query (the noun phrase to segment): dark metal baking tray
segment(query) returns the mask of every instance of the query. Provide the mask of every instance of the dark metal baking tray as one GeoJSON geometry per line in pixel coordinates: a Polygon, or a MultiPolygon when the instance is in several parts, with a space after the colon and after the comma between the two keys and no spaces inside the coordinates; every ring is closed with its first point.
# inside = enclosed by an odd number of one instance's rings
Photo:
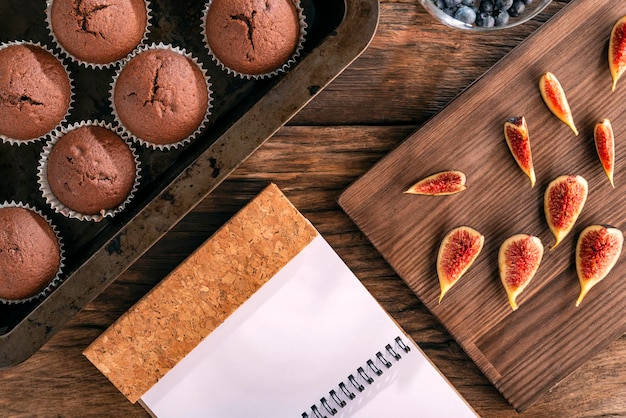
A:
{"type": "MultiPolygon", "coordinates": [[[[31,204],[44,213],[57,227],[64,242],[66,261],[62,275],[63,283],[43,299],[23,304],[0,305],[0,368],[11,367],[25,360],[34,353],[71,318],[99,294],[215,188],[239,165],[361,54],[373,37],[378,23],[378,0],[301,0],[308,27],[303,51],[294,66],[281,76],[257,81],[236,78],[221,70],[209,57],[202,43],[200,20],[205,1],[199,0],[151,0],[152,24],[148,42],[162,42],[184,48],[198,58],[209,75],[213,90],[212,115],[206,130],[189,145],[173,151],[160,151],[136,146],[143,170],[138,193],[122,213],[98,223],[65,218],[48,207],[38,188],[36,175],[38,158],[45,141],[19,146],[0,143],[0,202],[16,200],[31,204]]],[[[75,84],[75,103],[67,123],[96,118],[113,123],[108,97],[109,86],[115,69],[100,70],[81,67],[64,58],[75,84]]],[[[0,42],[30,40],[54,48],[45,23],[45,0],[3,0],[0,4],[0,42]]]]}

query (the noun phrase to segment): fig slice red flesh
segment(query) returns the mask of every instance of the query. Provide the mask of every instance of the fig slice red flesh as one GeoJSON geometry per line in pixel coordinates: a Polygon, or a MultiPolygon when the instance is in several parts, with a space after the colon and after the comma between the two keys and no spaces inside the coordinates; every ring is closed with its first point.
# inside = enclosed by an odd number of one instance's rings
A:
{"type": "Polygon", "coordinates": [[[576,306],[579,306],[591,288],[605,278],[616,264],[621,253],[624,239],[623,234],[619,229],[600,225],[590,225],[583,230],[580,235],[577,242],[575,259],[577,273],[581,289],[579,296],[576,302],[576,306]]]}
{"type": "Polygon", "coordinates": [[[615,150],[614,135],[611,123],[609,119],[603,119],[602,121],[597,123],[594,128],[594,139],[596,150],[602,166],[607,176],[612,187],[614,187],[614,172],[615,150]]]}
{"type": "Polygon", "coordinates": [[[419,180],[403,193],[410,194],[430,195],[433,196],[448,195],[458,193],[466,189],[466,176],[463,172],[454,170],[449,170],[430,175],[420,180],[419,180]]]}
{"type": "Polygon", "coordinates": [[[572,113],[564,90],[560,82],[554,74],[550,72],[546,72],[540,77],[539,86],[540,92],[543,99],[548,108],[555,116],[569,127],[573,131],[575,135],[578,135],[578,131],[575,125],[572,113]]]}
{"type": "Polygon", "coordinates": [[[530,178],[531,187],[534,187],[536,180],[528,131],[528,129],[525,118],[522,116],[509,118],[504,124],[504,135],[508,146],[515,160],[520,168],[530,178]]]}
{"type": "Polygon", "coordinates": [[[613,27],[610,35],[608,53],[608,58],[609,68],[612,79],[612,91],[614,91],[618,81],[626,69],[626,16],[624,16],[617,20],[613,27]]]}
{"type": "Polygon", "coordinates": [[[526,234],[518,234],[510,237],[503,242],[500,247],[498,257],[498,263],[500,276],[502,284],[507,294],[510,306],[514,311],[518,309],[518,305],[516,301],[517,296],[522,293],[535,275],[540,265],[543,255],[543,245],[541,241],[538,237],[526,234]]]}
{"type": "Polygon", "coordinates": [[[440,285],[440,292],[439,303],[451,287],[461,278],[474,262],[483,248],[484,242],[484,236],[476,230],[468,226],[459,226],[448,232],[444,237],[439,248],[436,266],[440,285]]]}
{"type": "Polygon", "coordinates": [[[587,198],[588,192],[588,183],[582,176],[576,175],[564,175],[556,178],[549,184],[545,192],[544,199],[544,210],[548,226],[555,238],[555,242],[551,249],[556,248],[566,235],[570,232],[583,208],[587,198]]]}

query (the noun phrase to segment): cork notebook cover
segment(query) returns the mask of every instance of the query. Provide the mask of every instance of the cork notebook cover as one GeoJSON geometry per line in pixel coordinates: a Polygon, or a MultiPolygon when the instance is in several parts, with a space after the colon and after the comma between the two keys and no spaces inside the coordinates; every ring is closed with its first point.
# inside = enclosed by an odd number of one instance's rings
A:
{"type": "Polygon", "coordinates": [[[381,307],[313,226],[294,208],[275,185],[270,185],[208,240],[193,254],[88,347],[84,354],[132,402],[138,401],[155,417],[213,416],[217,417],[344,416],[385,416],[390,413],[397,417],[412,416],[419,410],[421,416],[476,416],[472,410],[418,348],[381,307]]]}

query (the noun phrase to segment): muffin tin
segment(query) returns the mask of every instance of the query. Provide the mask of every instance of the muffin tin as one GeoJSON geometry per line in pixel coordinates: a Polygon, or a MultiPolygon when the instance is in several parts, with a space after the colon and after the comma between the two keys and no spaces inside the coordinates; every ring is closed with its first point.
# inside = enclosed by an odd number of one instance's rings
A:
{"type": "MultiPolygon", "coordinates": [[[[45,139],[17,147],[7,143],[0,144],[0,201],[15,200],[32,205],[43,212],[57,227],[65,246],[65,266],[61,276],[63,283],[43,299],[16,305],[0,305],[0,368],[10,367],[27,359],[73,316],[100,293],[218,185],[240,164],[360,54],[372,39],[378,22],[378,0],[301,0],[308,27],[303,50],[296,64],[286,73],[269,79],[247,80],[229,75],[211,60],[204,46],[200,28],[204,0],[151,0],[152,16],[148,42],[162,42],[191,51],[207,70],[213,90],[212,116],[206,128],[195,140],[183,147],[165,151],[136,146],[136,150],[142,165],[142,177],[135,197],[120,214],[96,223],[67,218],[55,212],[46,204],[37,183],[37,164],[45,139]]],[[[114,123],[108,95],[115,67],[101,69],[87,68],[65,59],[75,85],[75,102],[67,124],[93,119],[114,123]]],[[[46,0],[5,0],[0,3],[0,43],[18,40],[29,40],[56,48],[45,24],[46,0]]]]}

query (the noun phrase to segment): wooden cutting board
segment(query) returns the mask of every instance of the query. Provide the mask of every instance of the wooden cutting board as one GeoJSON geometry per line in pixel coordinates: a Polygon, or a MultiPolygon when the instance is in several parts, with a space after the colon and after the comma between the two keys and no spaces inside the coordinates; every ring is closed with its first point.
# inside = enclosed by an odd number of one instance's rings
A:
{"type": "Polygon", "coordinates": [[[580,0],[571,3],[371,169],[341,194],[339,204],[425,305],[436,316],[507,400],[519,411],[523,411],[560,380],[626,332],[626,254],[622,256],[609,276],[593,288],[578,308],[574,305],[580,289],[574,263],[575,242],[582,228],[592,223],[609,224],[626,231],[626,77],[612,94],[607,55],[609,34],[615,21],[626,13],[626,2],[610,0],[580,0]],[[512,311],[500,283],[497,261],[498,246],[509,236],[519,233],[538,235],[544,244],[545,254],[537,275],[519,299],[520,309],[512,311]],[[554,241],[544,218],[543,195],[548,183],[562,174],[579,174],[589,181],[588,201],[571,233],[551,252],[554,241]],[[439,287],[435,265],[439,245],[447,230],[460,225],[470,225],[485,235],[485,245],[475,264],[438,304],[439,287]],[[529,129],[537,179],[534,189],[516,164],[503,138],[503,123],[508,117],[525,115],[529,129]],[[537,80],[544,71],[553,71],[565,88],[580,135],[576,136],[550,113],[540,97],[537,80]],[[408,195],[402,193],[419,178],[447,169],[460,170],[467,174],[468,189],[460,194],[436,197],[408,195]],[[616,137],[616,160],[615,189],[611,187],[599,163],[593,141],[593,125],[603,118],[611,119],[616,137]]]}

